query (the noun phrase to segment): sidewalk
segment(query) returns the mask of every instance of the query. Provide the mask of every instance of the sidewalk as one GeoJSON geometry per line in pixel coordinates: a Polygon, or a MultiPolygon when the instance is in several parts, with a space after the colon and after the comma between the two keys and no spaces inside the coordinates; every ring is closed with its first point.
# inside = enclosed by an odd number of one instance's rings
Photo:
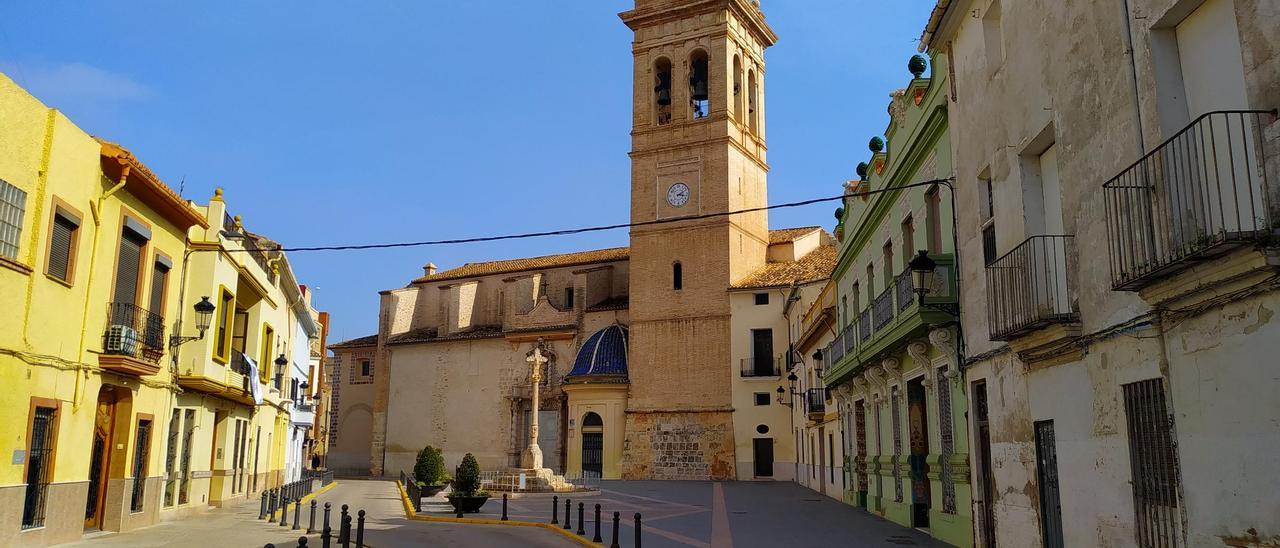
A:
{"type": "MultiPolygon", "coordinates": [[[[553,532],[538,529],[500,526],[464,525],[420,522],[406,519],[397,486],[389,481],[342,479],[332,488],[317,497],[317,530],[321,527],[324,502],[331,502],[331,527],[337,529],[342,504],[348,504],[353,520],[353,543],[356,516],[361,509],[366,510],[365,545],[377,548],[413,546],[503,547],[507,546],[560,548],[576,545],[553,532]]],[[[255,501],[232,507],[211,510],[203,514],[125,533],[106,533],[62,546],[99,548],[118,547],[136,547],[140,548],[206,546],[256,548],[272,543],[281,548],[296,546],[298,537],[304,535],[310,506],[304,505],[302,513],[302,529],[292,530],[293,515],[291,510],[288,528],[258,520],[259,502],[255,501]]],[[[318,532],[307,537],[309,546],[320,546],[318,532]]]]}

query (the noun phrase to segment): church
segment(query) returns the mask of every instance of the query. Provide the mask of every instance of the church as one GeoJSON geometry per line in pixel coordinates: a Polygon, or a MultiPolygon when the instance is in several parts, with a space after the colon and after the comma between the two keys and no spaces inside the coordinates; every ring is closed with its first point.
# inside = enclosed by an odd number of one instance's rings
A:
{"type": "Polygon", "coordinates": [[[789,350],[796,335],[784,312],[805,291],[818,292],[831,274],[837,255],[830,235],[818,227],[769,230],[767,211],[717,215],[767,206],[764,50],[777,41],[756,0],[636,0],[635,8],[619,15],[634,34],[634,64],[630,243],[629,247],[467,264],[442,271],[430,263],[407,286],[381,292],[378,334],[334,345],[330,468],[367,470],[377,476],[412,470],[416,451],[429,444],[441,448],[451,466],[470,451],[487,471],[519,466],[535,411],[544,466],[568,475],[599,474],[605,478],[715,480],[794,479],[796,446],[784,376],[794,363],[807,358],[789,350]],[[528,356],[546,357],[535,399],[528,356]]]}

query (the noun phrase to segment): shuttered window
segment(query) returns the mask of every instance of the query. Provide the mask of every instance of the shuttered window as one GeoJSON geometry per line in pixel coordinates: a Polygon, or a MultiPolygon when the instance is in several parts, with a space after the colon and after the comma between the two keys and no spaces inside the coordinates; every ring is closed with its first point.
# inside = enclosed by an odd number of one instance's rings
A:
{"type": "Polygon", "coordinates": [[[51,229],[49,244],[49,253],[47,273],[51,276],[61,280],[69,282],[73,271],[75,244],[78,235],[79,221],[59,209],[55,214],[51,229]]]}
{"type": "Polygon", "coordinates": [[[123,231],[118,254],[113,303],[136,304],[138,300],[139,271],[141,264],[142,251],[146,241],[143,237],[127,229],[123,231]]]}
{"type": "Polygon", "coordinates": [[[25,210],[26,192],[0,179],[0,256],[15,260],[18,255],[21,232],[25,210]]]}
{"type": "Polygon", "coordinates": [[[167,278],[169,271],[169,267],[160,261],[154,262],[151,285],[151,291],[149,303],[149,309],[154,314],[163,314],[164,310],[164,294],[167,287],[167,278]]]}

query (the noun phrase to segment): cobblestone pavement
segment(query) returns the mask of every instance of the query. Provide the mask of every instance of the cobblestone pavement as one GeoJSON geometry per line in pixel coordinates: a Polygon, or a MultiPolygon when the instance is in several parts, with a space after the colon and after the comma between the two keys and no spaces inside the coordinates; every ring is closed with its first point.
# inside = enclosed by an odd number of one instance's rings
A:
{"type": "MultiPolygon", "coordinates": [[[[901,526],[789,482],[722,482],[604,481],[598,494],[570,494],[572,529],[578,530],[578,502],[584,502],[585,530],[588,540],[594,535],[594,504],[602,505],[601,534],[606,546],[611,542],[613,512],[620,512],[619,540],[622,547],[634,547],[633,515],[642,513],[643,546],[647,548],[729,548],[828,546],[833,547],[939,547],[948,546],[919,531],[901,526]]],[[[508,511],[510,519],[550,522],[552,513],[551,495],[523,495],[509,500],[508,511]]],[[[495,518],[502,512],[499,498],[489,501],[480,517],[495,518]]],[[[557,503],[557,521],[563,525],[565,496],[559,496],[557,503]]]]}
{"type": "MultiPolygon", "coordinates": [[[[406,519],[398,488],[394,482],[342,479],[335,486],[317,497],[319,507],[328,501],[333,505],[332,522],[335,529],[341,504],[348,504],[353,515],[362,508],[367,512],[365,545],[375,548],[408,546],[507,547],[562,548],[576,545],[554,532],[536,528],[478,525],[464,525],[420,522],[406,519]]],[[[229,547],[260,548],[269,542],[281,547],[296,545],[308,522],[306,506],[303,511],[303,530],[291,530],[293,517],[291,512],[288,528],[258,520],[259,501],[219,509],[213,509],[201,514],[125,533],[105,533],[62,546],[96,548],[119,547],[143,548],[160,547],[229,547]]],[[[320,547],[319,534],[308,535],[308,546],[320,547]]],[[[317,523],[322,520],[318,510],[317,523]]]]}

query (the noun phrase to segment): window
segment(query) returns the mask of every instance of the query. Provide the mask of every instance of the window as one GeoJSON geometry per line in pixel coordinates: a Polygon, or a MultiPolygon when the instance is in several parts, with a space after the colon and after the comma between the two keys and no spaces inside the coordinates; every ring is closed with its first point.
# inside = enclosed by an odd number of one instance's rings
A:
{"type": "Polygon", "coordinates": [[[134,480],[131,497],[131,512],[142,512],[144,503],[146,478],[148,471],[148,466],[152,419],[146,418],[138,421],[136,433],[134,457],[133,476],[134,480]]]}
{"type": "Polygon", "coordinates": [[[150,311],[155,314],[163,315],[165,302],[165,296],[167,289],[168,275],[171,269],[172,264],[168,258],[158,254],[154,263],[153,263],[149,303],[150,311]]]}
{"type": "Polygon", "coordinates": [[[230,354],[232,324],[235,312],[235,302],[234,295],[224,287],[220,287],[220,294],[217,307],[217,319],[213,352],[213,359],[224,364],[228,362],[230,354]]]}
{"type": "Polygon", "coordinates": [[[682,276],[682,264],[679,262],[675,262],[672,267],[673,285],[673,289],[678,291],[683,289],[682,276]]]}
{"type": "Polygon", "coordinates": [[[266,383],[271,377],[271,373],[273,366],[274,358],[273,354],[274,332],[273,327],[264,323],[259,368],[260,381],[266,383]]]}
{"type": "Polygon", "coordinates": [[[178,472],[176,466],[177,462],[178,441],[180,437],[181,409],[173,409],[168,427],[166,442],[165,466],[166,480],[164,485],[163,506],[169,507],[174,506],[178,472]]]}
{"type": "Polygon", "coordinates": [[[769,293],[755,293],[754,296],[754,305],[769,305],[769,293]]]}
{"type": "Polygon", "coordinates": [[[774,363],[773,334],[772,329],[752,329],[752,371],[756,377],[765,376],[776,376],[780,374],[780,368],[775,368],[774,363]]]}
{"type": "Polygon", "coordinates": [[[70,284],[73,278],[79,231],[81,221],[79,216],[72,213],[60,205],[56,205],[51,224],[49,235],[49,251],[46,272],[49,276],[70,284]]]}
{"type": "MultiPolygon", "coordinates": [[[[733,111],[736,119],[741,123],[743,119],[743,108],[742,97],[743,93],[742,86],[742,63],[739,55],[735,55],[733,63],[733,111]]],[[[739,178],[739,183],[741,186],[741,178],[739,178]]]]}
{"type": "Polygon", "coordinates": [[[186,504],[190,499],[190,486],[191,456],[195,423],[195,411],[191,409],[184,409],[184,427],[182,437],[182,454],[180,462],[178,504],[186,504]]]}
{"type": "Polygon", "coordinates": [[[869,263],[866,268],[867,278],[867,298],[869,303],[875,303],[874,283],[875,279],[874,263],[869,263]]]}
{"type": "MultiPolygon", "coordinates": [[[[848,295],[843,295],[841,298],[841,316],[843,320],[841,325],[846,325],[851,322],[851,318],[849,314],[848,301],[848,295]]],[[[856,301],[856,296],[858,289],[856,281],[853,286],[853,292],[855,296],[855,303],[856,301]]]]}
{"type": "Polygon", "coordinates": [[[150,237],[150,230],[130,217],[126,217],[118,248],[113,302],[119,305],[139,305],[139,290],[143,265],[142,260],[147,243],[150,237]]]}
{"type": "Polygon", "coordinates": [[[834,485],[835,475],[834,446],[832,433],[828,433],[827,447],[828,449],[828,461],[829,481],[834,485]]]}
{"type": "Polygon", "coordinates": [[[756,75],[754,71],[748,72],[748,99],[748,112],[750,131],[755,134],[758,134],[759,128],[759,118],[757,104],[757,87],[756,75]]]}
{"type": "Polygon", "coordinates": [[[941,198],[939,188],[935,185],[926,194],[926,229],[928,234],[927,249],[934,254],[942,253],[941,216],[941,198]]]}
{"type": "Polygon", "coordinates": [[[0,257],[11,259],[17,259],[25,209],[26,192],[0,179],[0,257]]]}
{"type": "Polygon", "coordinates": [[[997,252],[996,232],[994,214],[994,192],[992,179],[980,177],[980,215],[984,257],[985,264],[989,265],[998,257],[997,252]]]}
{"type": "Polygon", "coordinates": [[[893,260],[894,256],[893,245],[891,241],[884,243],[883,250],[883,255],[884,257],[882,266],[883,272],[883,278],[886,288],[894,277],[893,266],[893,260]]]}
{"type": "Polygon", "coordinates": [[[1140,546],[1161,545],[1161,539],[1179,527],[1176,521],[1178,514],[1179,468],[1173,436],[1173,429],[1161,378],[1123,385],[1127,421],[1133,495],[1136,507],[1140,546]]]}
{"type": "Polygon", "coordinates": [[[566,287],[564,291],[564,305],[566,309],[574,309],[574,287],[566,287]]]}
{"type": "Polygon", "coordinates": [[[755,406],[766,406],[771,405],[771,397],[769,393],[765,392],[759,392],[754,394],[755,406]]]}
{"type": "Polygon", "coordinates": [[[662,125],[670,123],[672,116],[671,108],[672,100],[672,82],[671,77],[672,73],[671,62],[665,58],[659,58],[655,64],[654,110],[657,124],[662,125]]]}
{"type": "Polygon", "coordinates": [[[1004,58],[1000,0],[994,0],[990,5],[982,18],[982,25],[984,40],[986,60],[987,75],[993,75],[1002,65],[1004,58]]]}
{"type": "Polygon", "coordinates": [[[907,270],[910,262],[916,251],[914,236],[915,227],[913,218],[909,216],[902,222],[902,236],[903,240],[902,261],[903,272],[907,270]]]}
{"type": "MultiPolygon", "coordinates": [[[[860,300],[860,284],[854,281],[852,290],[854,315],[857,315],[861,313],[860,300]]],[[[848,317],[846,312],[847,319],[846,323],[850,323],[852,319],[848,317]]]]}
{"type": "Polygon", "coordinates": [[[699,50],[694,52],[690,57],[689,65],[690,69],[689,76],[690,105],[693,119],[702,119],[708,117],[710,108],[709,101],[709,65],[706,51],[699,50]]]}
{"type": "Polygon", "coordinates": [[[368,377],[372,375],[372,365],[370,360],[361,360],[360,365],[360,375],[364,377],[368,377]]]}
{"type": "Polygon", "coordinates": [[[53,459],[57,430],[57,402],[41,399],[33,401],[27,435],[28,443],[25,458],[25,481],[26,485],[21,526],[24,529],[43,527],[48,486],[52,478],[53,459]]]}

